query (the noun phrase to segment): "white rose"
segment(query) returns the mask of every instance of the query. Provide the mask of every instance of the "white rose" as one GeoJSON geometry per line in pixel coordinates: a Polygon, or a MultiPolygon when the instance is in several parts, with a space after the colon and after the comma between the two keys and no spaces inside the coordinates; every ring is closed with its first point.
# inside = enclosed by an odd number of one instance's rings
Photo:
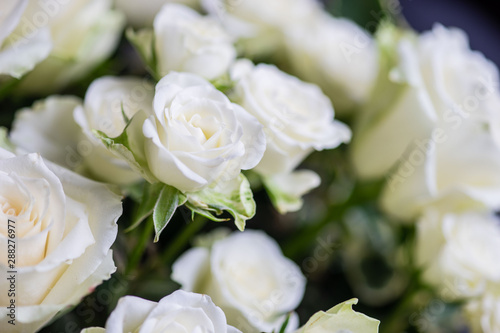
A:
{"type": "Polygon", "coordinates": [[[435,287],[447,301],[480,295],[485,292],[487,285],[492,283],[500,284],[500,267],[498,263],[498,253],[500,253],[500,220],[492,214],[478,213],[448,214],[443,215],[435,211],[427,211],[417,224],[417,237],[416,250],[417,262],[423,269],[423,280],[435,287]]]}
{"type": "Polygon", "coordinates": [[[94,81],[87,90],[83,106],[77,107],[74,112],[74,118],[83,131],[82,142],[86,142],[88,147],[81,150],[84,158],[84,163],[91,173],[99,179],[108,182],[118,184],[129,184],[143,179],[139,174],[132,170],[126,162],[108,150],[101,141],[94,136],[92,130],[98,130],[111,137],[116,137],[120,135],[127,125],[126,118],[131,118],[141,110],[147,113],[152,113],[152,104],[155,87],[146,80],[133,77],[103,77],[94,81]]]}
{"type": "MultiPolygon", "coordinates": [[[[225,238],[214,242],[211,248],[203,247],[196,247],[186,252],[173,264],[172,279],[180,283],[185,290],[209,294],[216,304],[224,310],[230,324],[247,333],[258,332],[269,332],[280,329],[288,314],[298,306],[303,296],[305,287],[305,278],[296,264],[290,260],[284,257],[277,243],[263,232],[247,230],[234,233],[225,238]]],[[[296,314],[292,312],[286,332],[292,331],[298,327],[298,319],[296,314]]]]}
{"type": "Polygon", "coordinates": [[[282,213],[299,210],[302,206],[302,196],[320,184],[320,178],[315,172],[307,170],[293,171],[314,150],[330,149],[350,140],[351,133],[348,127],[334,119],[334,111],[330,101],[317,86],[302,81],[279,70],[274,66],[262,64],[255,66],[248,60],[240,60],[233,67],[231,71],[232,79],[236,81],[234,92],[231,98],[259,120],[264,127],[266,135],[267,146],[263,159],[255,169],[263,176],[263,180],[275,207],[282,213]]]}
{"type": "Polygon", "coordinates": [[[111,0],[51,0],[49,1],[30,1],[24,15],[26,19],[22,20],[18,28],[22,31],[32,31],[36,29],[46,28],[50,29],[50,34],[53,46],[50,56],[38,65],[21,83],[19,89],[29,93],[48,93],[62,88],[86,75],[113,52],[120,39],[125,17],[120,13],[111,9],[111,0]]]}
{"type": "Polygon", "coordinates": [[[476,333],[496,333],[500,332],[500,286],[496,285],[490,290],[489,290],[479,298],[471,300],[465,304],[465,314],[470,324],[471,332],[476,333]]]}
{"type": "Polygon", "coordinates": [[[277,51],[283,47],[283,32],[288,27],[302,23],[306,24],[314,22],[322,11],[319,1],[313,0],[276,0],[272,1],[260,0],[247,1],[245,0],[202,0],[201,2],[204,8],[213,16],[219,19],[229,33],[239,40],[245,54],[249,56],[258,56],[264,54],[270,54],[277,51]]]}
{"type": "Polygon", "coordinates": [[[274,66],[270,65],[260,64],[254,67],[247,61],[240,61],[232,68],[232,76],[236,81],[235,93],[231,98],[259,120],[266,130],[267,147],[264,156],[255,170],[262,174],[269,175],[290,172],[303,161],[305,157],[315,150],[331,149],[349,141],[352,134],[347,126],[334,120],[334,111],[330,101],[317,86],[302,81],[281,71],[274,66]]]}
{"type": "Polygon", "coordinates": [[[136,0],[114,0],[116,8],[125,13],[128,21],[133,27],[143,27],[152,25],[154,18],[164,4],[169,3],[179,3],[195,8],[199,7],[198,0],[149,0],[146,2],[140,2],[136,0]]]}
{"type": "Polygon", "coordinates": [[[408,32],[402,32],[393,27],[385,27],[379,32],[378,41],[381,54],[381,74],[372,95],[373,99],[366,102],[366,108],[359,113],[358,125],[352,147],[354,165],[361,178],[375,178],[384,176],[403,154],[414,145],[435,136],[442,136],[440,130],[468,133],[468,124],[484,118],[496,112],[500,106],[498,83],[498,71],[494,64],[479,53],[470,50],[466,34],[459,29],[450,29],[437,25],[433,30],[418,36],[408,32]]]}
{"type": "Polygon", "coordinates": [[[351,299],[335,306],[326,312],[321,311],[313,315],[303,327],[295,333],[345,333],[349,332],[362,333],[377,333],[380,322],[361,313],[355,312],[351,307],[359,301],[356,299],[351,299]]]}
{"type": "Polygon", "coordinates": [[[388,213],[404,221],[411,221],[417,217],[428,207],[433,207],[443,212],[462,212],[468,210],[500,210],[500,149],[495,143],[487,127],[487,122],[471,122],[463,125],[459,130],[446,130],[445,126],[436,128],[431,138],[420,140],[416,140],[416,144],[410,147],[405,155],[400,161],[399,165],[389,177],[381,196],[382,207],[388,213]]]}
{"type": "Polygon", "coordinates": [[[212,183],[218,179],[229,180],[238,176],[241,170],[251,169],[259,163],[265,149],[265,139],[262,126],[241,107],[230,102],[228,98],[208,82],[193,74],[172,72],[157,83],[154,99],[154,113],[144,122],[143,133],[146,138],[145,153],[150,172],[162,182],[187,192],[196,191],[212,183]]]}
{"type": "Polygon", "coordinates": [[[0,293],[0,314],[2,320],[13,319],[10,315],[12,311],[8,307],[15,298],[15,326],[2,322],[2,332],[34,332],[43,326],[58,313],[76,304],[97,285],[109,277],[115,270],[110,248],[118,234],[116,222],[122,211],[120,197],[112,192],[107,186],[89,180],[60,167],[46,162],[37,154],[17,156],[0,148],[0,245],[2,252],[0,259],[0,289],[5,292],[0,293]],[[11,248],[15,239],[15,259],[9,258],[7,252],[11,248]],[[7,293],[13,281],[15,285],[15,296],[7,293]],[[16,275],[14,279],[8,280],[12,275],[16,275]],[[8,273],[13,270],[17,273],[8,273]]]}
{"type": "Polygon", "coordinates": [[[242,333],[233,327],[228,325],[226,319],[224,312],[214,304],[209,296],[192,293],[178,290],[156,302],[149,301],[135,296],[127,296],[123,297],[118,301],[118,305],[109,317],[106,323],[106,329],[97,330],[93,328],[82,331],[82,333],[87,332],[127,333],[131,332],[144,333],[177,332],[222,333],[242,333]]]}
{"type": "Polygon", "coordinates": [[[18,1],[10,0],[0,2],[0,80],[4,74],[18,79],[27,72],[33,69],[36,64],[40,62],[48,56],[52,48],[52,43],[49,29],[45,27],[33,27],[27,30],[21,23],[29,19],[28,15],[23,15],[30,0],[22,0],[18,1]]]}
{"type": "Polygon", "coordinates": [[[339,18],[335,18],[326,13],[319,16],[313,24],[293,25],[285,29],[285,40],[287,48],[287,56],[292,66],[291,72],[304,80],[318,84],[331,99],[335,108],[339,112],[349,111],[363,104],[368,98],[378,73],[378,57],[376,45],[370,34],[350,20],[339,18]]]}
{"type": "Polygon", "coordinates": [[[81,158],[78,152],[78,145],[81,131],[79,127],[75,122],[73,118],[73,112],[76,107],[81,105],[81,100],[73,96],[50,96],[46,99],[35,102],[31,108],[24,108],[16,112],[10,133],[10,140],[19,148],[27,152],[40,153],[45,159],[70,169],[75,169],[81,162],[81,158]]]}
{"type": "Polygon", "coordinates": [[[162,77],[172,71],[195,73],[207,79],[212,80],[226,73],[236,56],[236,52],[232,44],[232,39],[213,18],[202,16],[192,9],[178,4],[166,4],[154,19],[154,43],[158,75],[162,77]]]}

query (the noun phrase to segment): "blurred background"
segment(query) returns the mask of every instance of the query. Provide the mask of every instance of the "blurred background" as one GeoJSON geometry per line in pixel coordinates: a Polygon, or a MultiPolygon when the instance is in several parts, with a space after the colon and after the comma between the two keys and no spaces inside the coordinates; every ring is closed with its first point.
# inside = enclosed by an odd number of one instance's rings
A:
{"type": "Polygon", "coordinates": [[[380,19],[381,5],[387,9],[398,8],[398,2],[403,16],[411,27],[420,32],[431,29],[435,23],[440,23],[446,26],[458,27],[466,31],[469,36],[472,49],[479,50],[498,65],[500,64],[500,26],[498,1],[492,0],[376,0],[324,0],[326,5],[335,15],[349,17],[365,27],[372,28],[372,21],[380,19]]]}
{"type": "Polygon", "coordinates": [[[495,62],[498,66],[500,63],[500,27],[498,2],[491,0],[480,0],[476,1],[466,0],[401,0],[404,16],[411,26],[418,31],[428,30],[437,22],[447,26],[453,26],[458,27],[466,31],[470,39],[471,48],[482,52],[488,58],[495,62]]]}

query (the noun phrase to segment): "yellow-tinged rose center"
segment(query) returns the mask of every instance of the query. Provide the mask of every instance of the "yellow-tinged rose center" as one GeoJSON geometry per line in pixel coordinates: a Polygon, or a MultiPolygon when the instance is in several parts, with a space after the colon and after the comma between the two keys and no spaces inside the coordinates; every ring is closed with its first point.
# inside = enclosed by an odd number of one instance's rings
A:
{"type": "Polygon", "coordinates": [[[35,178],[23,177],[13,173],[7,174],[3,172],[0,176],[1,187],[0,192],[0,245],[6,249],[10,246],[15,254],[15,262],[9,262],[8,257],[4,256],[0,257],[0,263],[6,265],[13,264],[15,268],[19,267],[35,265],[44,259],[47,254],[50,238],[54,242],[59,230],[54,225],[51,214],[51,190],[49,182],[42,178],[35,178]]]}

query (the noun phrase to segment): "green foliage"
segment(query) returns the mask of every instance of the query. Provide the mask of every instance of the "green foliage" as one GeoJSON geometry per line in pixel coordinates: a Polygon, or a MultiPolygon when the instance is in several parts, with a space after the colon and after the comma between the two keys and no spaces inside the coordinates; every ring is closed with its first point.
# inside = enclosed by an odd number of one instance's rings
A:
{"type": "Polygon", "coordinates": [[[155,237],[154,241],[158,242],[160,234],[165,228],[175,212],[178,207],[183,204],[186,200],[185,196],[183,196],[179,190],[168,185],[163,185],[156,202],[153,211],[153,217],[155,232],[155,237]]]}
{"type": "Polygon", "coordinates": [[[134,229],[139,226],[142,221],[152,214],[159,196],[162,191],[164,187],[164,184],[158,183],[152,184],[146,183],[144,186],[142,197],[139,205],[136,210],[132,220],[131,226],[126,229],[126,233],[134,229]]]}
{"type": "Polygon", "coordinates": [[[126,36],[127,38],[137,51],[148,70],[152,76],[159,80],[160,78],[157,72],[157,62],[155,50],[154,33],[153,29],[143,29],[135,32],[132,28],[126,29],[126,36]]]}
{"type": "Polygon", "coordinates": [[[201,191],[187,194],[188,203],[188,207],[197,213],[215,221],[224,221],[214,217],[213,213],[218,215],[225,211],[229,212],[235,218],[235,223],[239,230],[243,231],[247,220],[252,218],[255,214],[256,206],[248,179],[241,173],[237,178],[224,182],[217,182],[213,185],[206,188],[201,191]]]}
{"type": "Polygon", "coordinates": [[[281,327],[279,331],[279,333],[285,333],[290,319],[290,314],[289,314],[281,327]]]}
{"type": "Polygon", "coordinates": [[[142,124],[145,118],[145,114],[142,112],[137,112],[128,123],[123,132],[118,136],[114,138],[111,138],[101,131],[95,130],[93,132],[95,136],[101,140],[106,147],[108,149],[116,155],[126,161],[132,169],[142,175],[144,179],[151,183],[157,182],[157,179],[153,176],[148,167],[145,157],[140,149],[133,149],[132,145],[139,146],[143,139],[140,135],[136,135],[137,130],[142,128],[142,124]],[[128,139],[132,134],[134,139],[128,139]]]}

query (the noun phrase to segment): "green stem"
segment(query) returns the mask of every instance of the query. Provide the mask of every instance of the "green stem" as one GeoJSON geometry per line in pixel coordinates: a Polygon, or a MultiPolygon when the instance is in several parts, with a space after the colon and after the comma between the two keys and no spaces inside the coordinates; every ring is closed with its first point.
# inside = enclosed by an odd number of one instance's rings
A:
{"type": "Polygon", "coordinates": [[[197,232],[202,229],[208,219],[200,215],[196,215],[193,221],[190,222],[175,239],[167,249],[163,253],[160,258],[159,263],[164,264],[170,266],[176,258],[197,232]]]}
{"type": "Polygon", "coordinates": [[[295,259],[303,253],[309,250],[310,246],[315,240],[318,234],[322,229],[333,221],[340,219],[349,208],[373,200],[378,196],[383,182],[373,182],[369,183],[361,183],[356,185],[347,200],[340,205],[331,205],[321,221],[312,225],[307,226],[298,231],[295,236],[290,239],[283,247],[283,251],[287,257],[295,259]]]}
{"type": "Polygon", "coordinates": [[[129,257],[128,264],[125,270],[125,275],[127,276],[136,269],[148,244],[154,230],[154,224],[151,215],[143,224],[143,228],[137,244],[132,252],[129,257]]]}
{"type": "Polygon", "coordinates": [[[419,282],[412,282],[409,289],[405,295],[398,303],[393,312],[389,315],[387,319],[381,321],[381,332],[385,332],[389,333],[396,332],[402,332],[409,326],[408,316],[412,309],[413,301],[415,297],[419,291],[419,282]]]}

